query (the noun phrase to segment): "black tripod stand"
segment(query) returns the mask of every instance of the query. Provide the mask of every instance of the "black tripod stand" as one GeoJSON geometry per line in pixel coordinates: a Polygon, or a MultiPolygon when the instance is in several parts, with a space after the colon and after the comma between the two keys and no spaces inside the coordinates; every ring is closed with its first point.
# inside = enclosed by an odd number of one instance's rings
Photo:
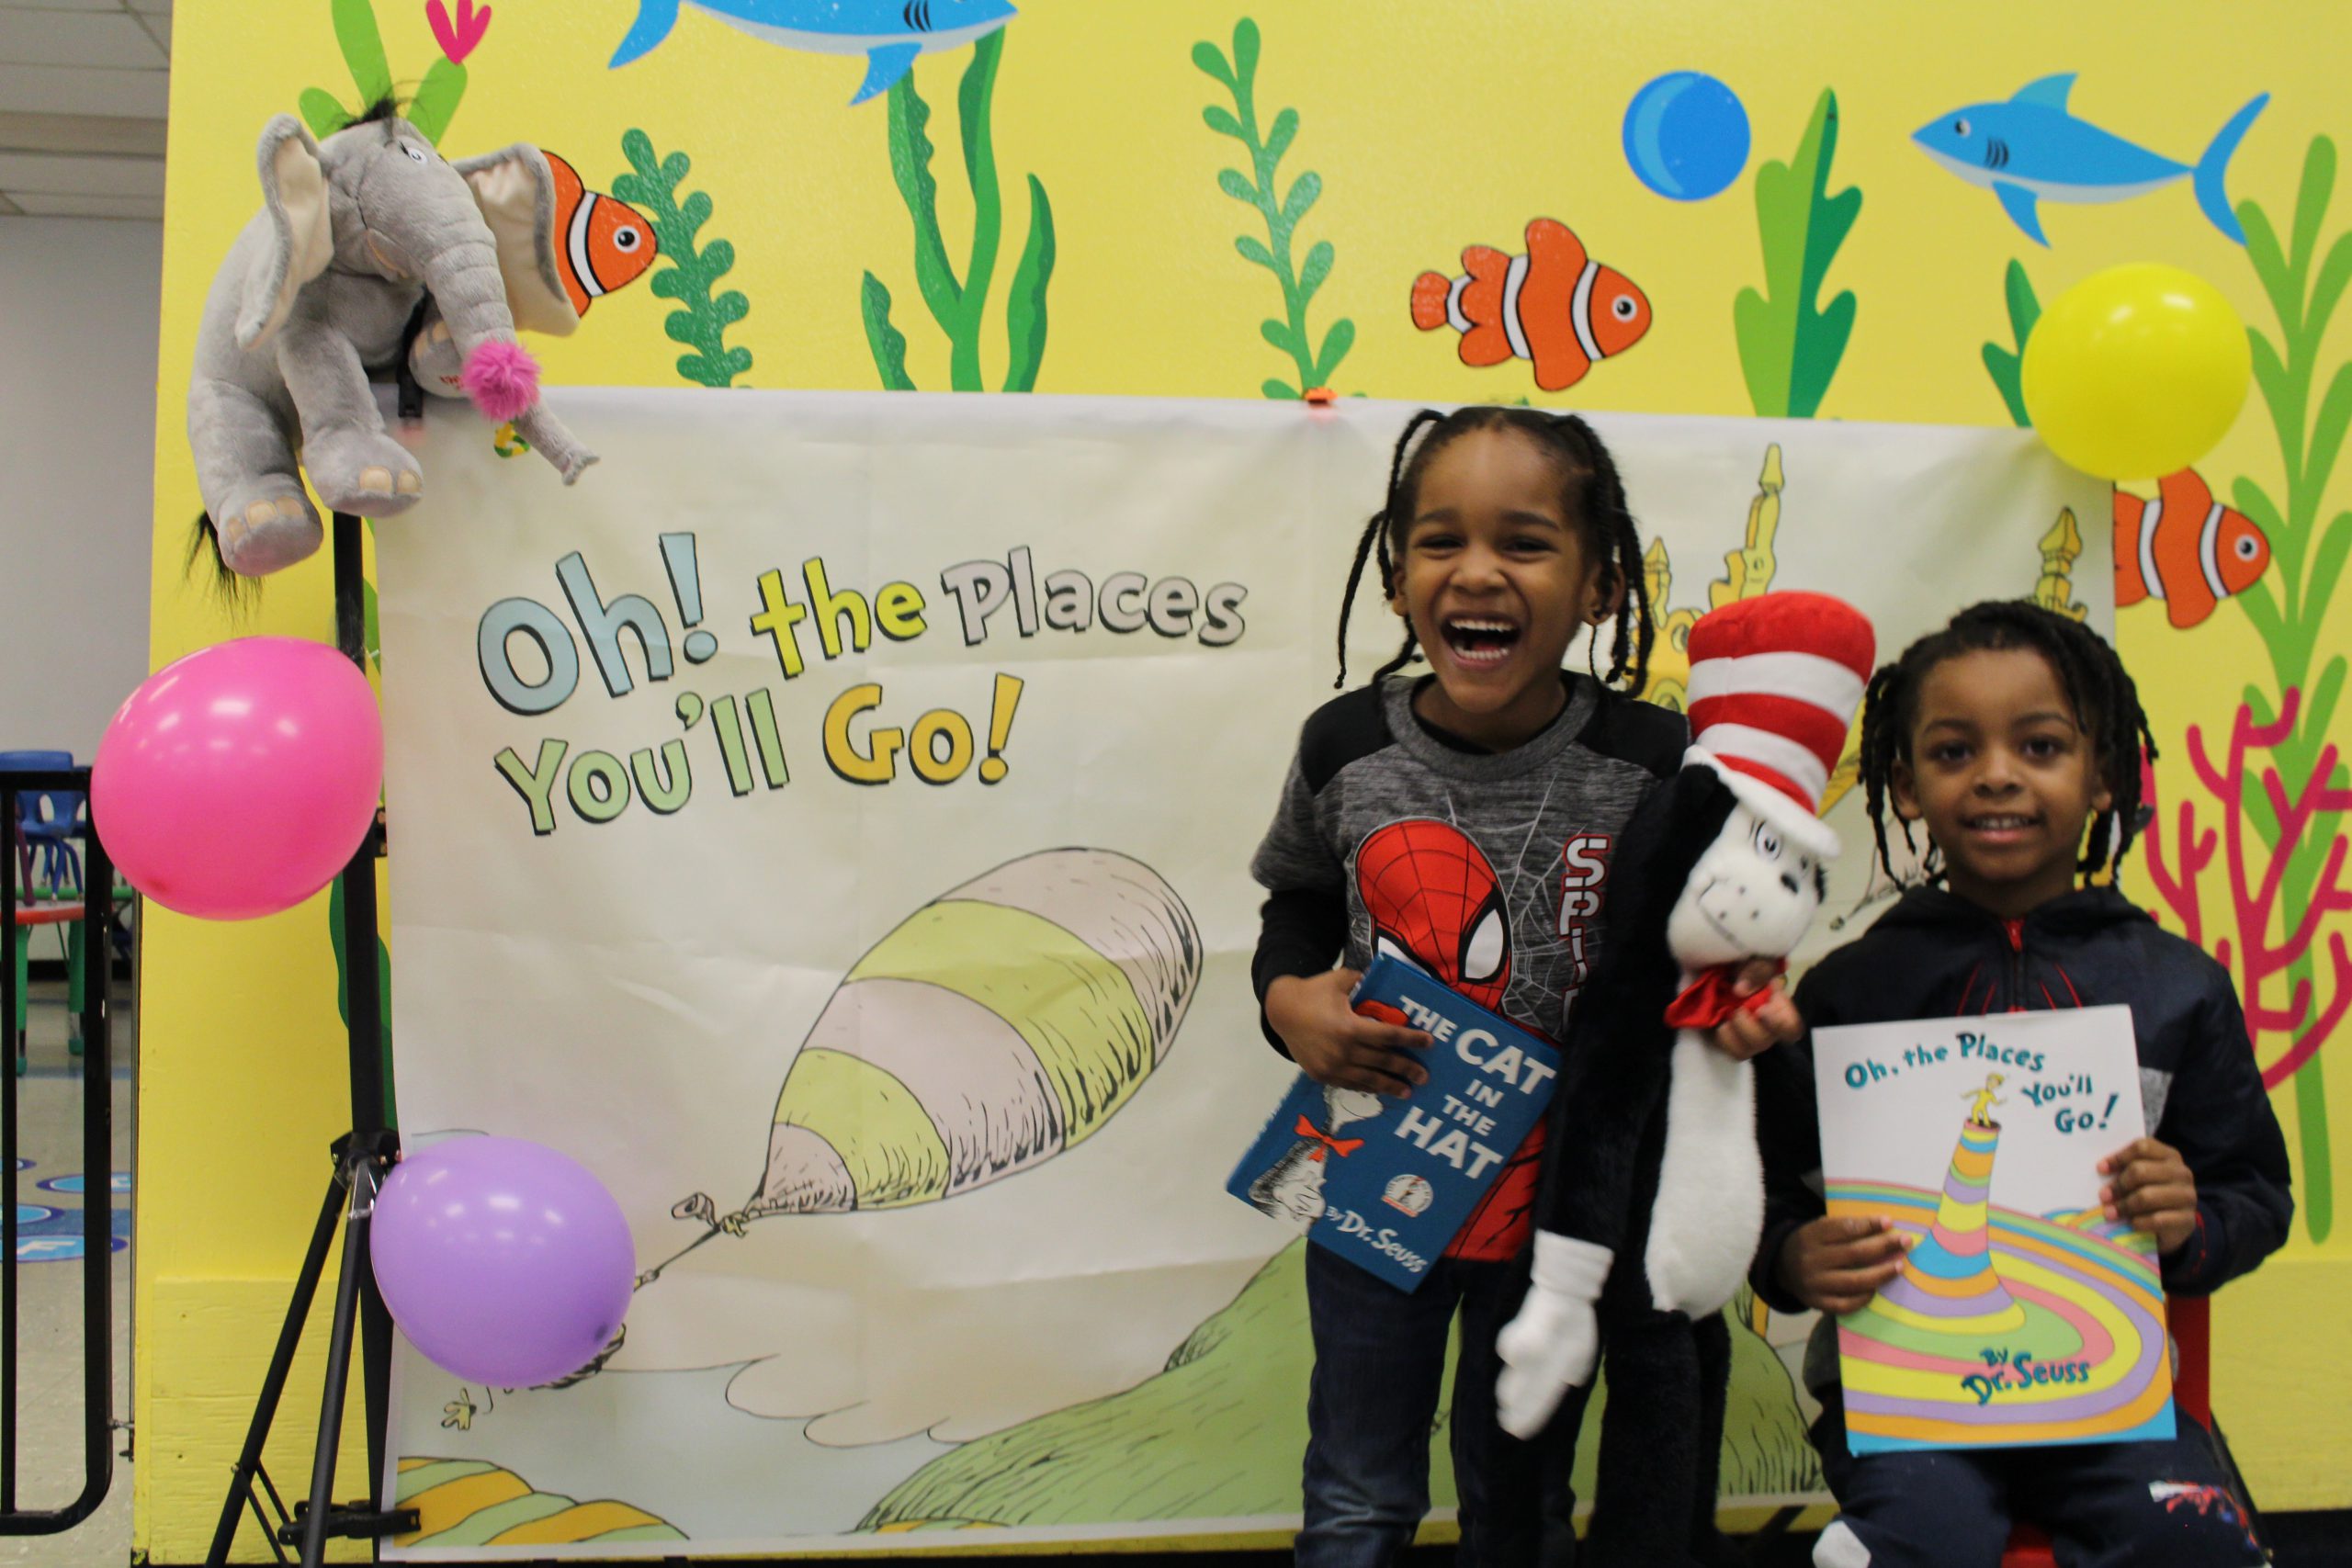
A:
{"type": "MultiPolygon", "coordinates": [[[[382,1483],[392,1325],[374,1281],[368,1240],[374,1200],[383,1174],[398,1155],[398,1135],[387,1126],[385,1051],[381,1023],[374,863],[383,846],[380,820],[343,873],[342,939],[353,1130],[333,1143],[334,1170],[206,1560],[209,1568],[226,1564],[243,1513],[250,1506],[279,1562],[288,1562],[285,1547],[299,1544],[303,1568],[316,1568],[329,1537],[373,1540],[417,1528],[415,1510],[384,1511],[375,1498],[382,1483]],[[345,1237],[309,1496],[289,1517],[261,1458],[340,1221],[345,1237]],[[368,1495],[359,1502],[338,1506],[330,1503],[355,1339],[360,1348],[368,1454],[368,1495]]],[[[360,519],[339,512],[333,516],[333,566],[338,647],[366,670],[360,519]]]]}

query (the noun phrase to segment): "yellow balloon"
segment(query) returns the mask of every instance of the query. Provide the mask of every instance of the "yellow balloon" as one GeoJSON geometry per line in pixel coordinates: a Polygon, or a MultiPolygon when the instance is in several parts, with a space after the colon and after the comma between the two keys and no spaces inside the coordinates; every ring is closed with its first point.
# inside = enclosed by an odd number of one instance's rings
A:
{"type": "Polygon", "coordinates": [[[2154,263],[2110,267],[2083,280],[2058,298],[2033,328],[2023,355],[2022,392],[2033,426],[2056,456],[2088,474],[2113,480],[2163,477],[2189,467],[2208,454],[2226,434],[2245,400],[2252,369],[2249,342],[2243,321],[2217,288],[2191,273],[2154,263]]]}

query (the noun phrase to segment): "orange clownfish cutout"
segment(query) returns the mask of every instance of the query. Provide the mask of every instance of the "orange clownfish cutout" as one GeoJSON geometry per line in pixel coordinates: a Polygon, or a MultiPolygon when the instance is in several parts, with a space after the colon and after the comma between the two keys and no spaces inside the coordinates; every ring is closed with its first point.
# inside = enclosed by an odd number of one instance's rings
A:
{"type": "Polygon", "coordinates": [[[575,311],[584,314],[593,299],[634,281],[650,266],[659,248],[651,225],[642,213],[614,197],[587,189],[572,165],[552,152],[545,153],[555,183],[558,270],[575,311]]]}
{"type": "Polygon", "coordinates": [[[1515,358],[1532,361],[1536,385],[1545,391],[1559,391],[1579,381],[1597,361],[1632,347],[1651,325],[1651,307],[1640,288],[1623,274],[1593,260],[1575,232],[1552,219],[1537,219],[1526,226],[1526,254],[1514,257],[1487,246],[1472,246],[1462,252],[1466,275],[1450,278],[1435,271],[1422,272],[1412,288],[1414,324],[1424,332],[1449,326],[1461,334],[1459,355],[1464,365],[1487,367],[1515,358]]]}
{"type": "Polygon", "coordinates": [[[2164,601],[2171,625],[2180,629],[2195,626],[2210,616],[2220,602],[2254,583],[2270,565],[2270,547],[2264,532],[2243,513],[2216,502],[2205,481],[2190,468],[2161,479],[2157,497],[2146,501],[2118,489],[2113,495],[2116,604],[2120,609],[2152,598],[2164,601]]]}

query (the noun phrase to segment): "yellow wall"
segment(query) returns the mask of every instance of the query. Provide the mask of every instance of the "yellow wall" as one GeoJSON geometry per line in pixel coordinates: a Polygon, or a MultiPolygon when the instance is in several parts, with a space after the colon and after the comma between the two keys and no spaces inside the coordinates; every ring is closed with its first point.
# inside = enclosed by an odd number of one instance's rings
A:
{"type": "MultiPolygon", "coordinates": [[[[1290,366],[1258,333],[1282,304],[1273,280],[1236,255],[1233,238],[1263,226],[1215,184],[1236,150],[1201,119],[1226,92],[1192,64],[1191,49],[1253,14],[1261,26],[1260,119],[1295,105],[1303,120],[1283,181],[1311,168],[1324,186],[1298,242],[1331,241],[1338,265],[1309,313],[1316,337],[1342,316],[1358,331],[1335,385],[1383,396],[1733,414],[1750,412],[1731,324],[1733,294],[1763,280],[1752,185],[1763,161],[1790,159],[1821,89],[1837,89],[1841,130],[1830,187],[1865,193],[1827,287],[1857,294],[1860,318],[1821,417],[2005,423],[1979,345],[2009,343],[2002,269],[2021,256],[2044,305],[2073,280],[2113,263],[2160,258],[2211,278],[2256,327],[2277,330],[2245,254],[2202,220],[2185,185],[2110,207],[2044,207],[2052,250],[2026,241],[1984,193],[1932,166],[1907,140],[1930,117],[2074,69],[2079,116],[2185,161],[2255,92],[2274,95],[2232,167],[2232,196],[2261,201],[2284,227],[2312,137],[2352,133],[2340,86],[2352,55],[2301,4],[1867,6],[1815,0],[1683,0],[1675,6],[1320,0],[1227,5],[1026,0],[1006,37],[994,118],[1006,213],[999,300],[1026,231],[1025,174],[1050,191],[1058,246],[1040,391],[1246,397],[1290,366]],[[1407,320],[1408,282],[1475,242],[1513,250],[1527,220],[1556,216],[1646,290],[1657,318],[1646,340],[1559,398],[1537,394],[1521,367],[1473,372],[1407,320]],[[1747,174],[1720,197],[1678,205],[1642,189],[1619,147],[1623,108],[1644,81],[1676,68],[1718,75],[1744,99],[1755,137],[1747,174]]],[[[159,1562],[198,1558],[347,1110],[323,899],[251,926],[209,926],[154,910],[147,923],[139,1248],[138,1541],[159,1562]]],[[[628,128],[694,160],[685,187],[707,191],[751,312],[727,337],[753,352],[750,386],[875,387],[857,307],[864,270],[887,283],[918,385],[944,388],[947,355],[915,288],[908,217],[888,178],[884,104],[846,107],[861,62],[755,43],[691,8],[666,44],[617,73],[604,63],[634,15],[628,0],[510,0],[467,65],[472,80],[442,148],[461,156],[526,138],[570,156],[595,188],[611,189],[628,128]]],[[[307,85],[353,96],[324,0],[184,0],[176,15],[158,424],[153,662],[243,631],[331,636],[323,557],[271,581],[257,613],[235,620],[179,570],[197,495],[184,438],[184,390],[202,296],[221,252],[256,207],[253,138],[307,85]]],[[[2339,1320],[2352,1266],[2342,1225],[2324,1243],[2301,1222],[2289,1252],[2224,1295],[2217,1314],[2216,1399],[2261,1503],[2271,1508],[2352,1506],[2352,1352],[2311,1325],[2339,1320]]],[[[2176,632],[2154,605],[2123,613],[2120,635],[2154,716],[2166,811],[2198,791],[2182,761],[2189,724],[2224,732],[2242,687],[2276,685],[2243,608],[2228,604],[2201,627],[2176,632]]],[[[537,345],[553,382],[678,385],[662,300],[642,281],[595,304],[578,338],[537,345]]],[[[955,123],[961,51],[921,62],[949,253],[960,265],[969,213],[955,123]]],[[[2242,474],[2278,493],[2278,455],[2258,394],[2205,471],[2220,491],[2242,474]]],[[[439,52],[418,5],[383,0],[380,19],[395,77],[412,86],[439,52]]],[[[2314,1117],[2352,1138],[2350,1071],[2312,1098],[2276,1097],[2298,1155],[2314,1117]]],[[[316,1389],[298,1380],[271,1462],[299,1488],[316,1389]]],[[[1005,364],[1001,304],[989,307],[982,347],[991,386],[1005,364]]],[[[2322,383],[2346,356],[2341,325],[2321,349],[2322,383]]],[[[2352,193],[2341,189],[2324,237],[2352,228],[2352,193]]],[[[2217,859],[2205,914],[2227,929],[2217,859]]],[[[2322,648],[2347,646],[2341,597],[2322,648]]]]}

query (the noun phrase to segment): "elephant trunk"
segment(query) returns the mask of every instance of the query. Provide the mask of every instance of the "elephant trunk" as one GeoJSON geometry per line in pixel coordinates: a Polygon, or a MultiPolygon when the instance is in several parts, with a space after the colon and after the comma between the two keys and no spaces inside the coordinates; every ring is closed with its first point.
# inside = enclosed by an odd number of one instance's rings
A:
{"type": "Polygon", "coordinates": [[[514,420],[535,407],[538,393],[538,365],[517,338],[494,251],[486,231],[481,238],[463,240],[439,252],[426,281],[461,356],[460,385],[484,416],[502,422],[514,420]]]}
{"type": "Polygon", "coordinates": [[[517,339],[495,253],[486,234],[481,240],[466,240],[443,249],[427,282],[461,358],[460,386],[481,412],[494,421],[514,423],[518,433],[571,483],[596,459],[538,400],[538,363],[517,339]]]}

